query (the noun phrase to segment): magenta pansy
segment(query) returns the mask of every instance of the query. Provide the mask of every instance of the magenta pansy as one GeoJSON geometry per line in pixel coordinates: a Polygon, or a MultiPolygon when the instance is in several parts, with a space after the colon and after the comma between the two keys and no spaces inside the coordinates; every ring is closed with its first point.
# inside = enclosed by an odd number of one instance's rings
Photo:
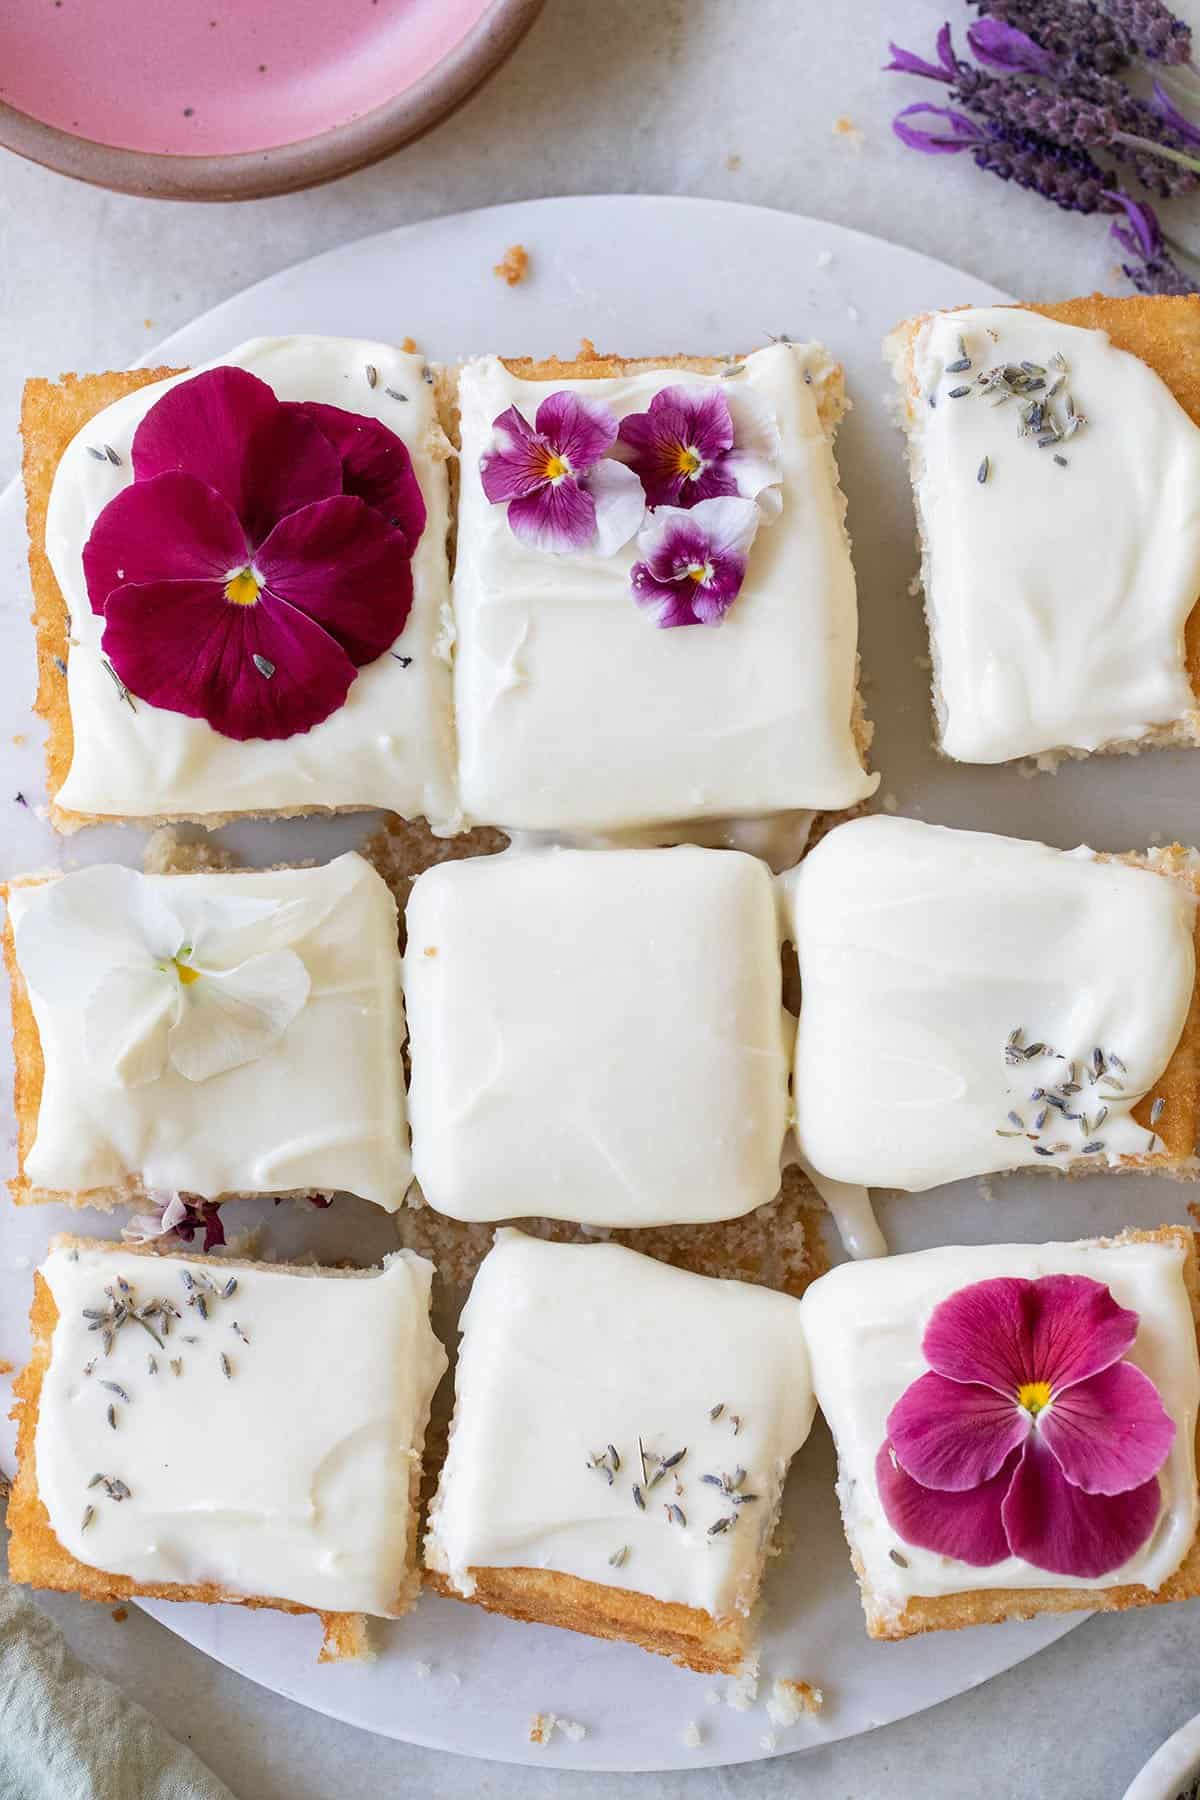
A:
{"type": "Polygon", "coordinates": [[[652,513],[637,538],[638,559],[631,570],[631,588],[638,605],[656,611],[656,622],[661,628],[719,624],[738,595],[745,576],[749,550],[759,524],[760,510],[753,501],[733,496],[723,496],[701,501],[689,509],[662,506],[652,513]]]}
{"type": "Polygon", "coordinates": [[[657,391],[646,412],[627,415],[621,422],[616,452],[638,473],[649,507],[671,506],[686,509],[714,497],[738,495],[759,501],[766,511],[776,512],[779,506],[780,440],[774,418],[749,392],[732,395],[712,386],[675,385],[657,391]]]}
{"type": "Polygon", "coordinates": [[[1138,1331],[1138,1314],[1118,1306],[1107,1286],[1083,1276],[1051,1275],[1037,1279],[995,1278],[964,1287],[934,1309],[921,1346],[931,1369],[912,1383],[892,1409],[875,1467],[883,1512],[904,1542],[980,1567],[1014,1556],[1053,1574],[1094,1580],[1120,1567],[1144,1545],[1154,1530],[1162,1502],[1157,1476],[1171,1449],[1176,1429],[1149,1377],[1125,1359],[1138,1331]]]}
{"type": "Polygon", "coordinates": [[[494,444],[480,459],[481,484],[490,503],[506,505],[508,525],[521,541],[538,550],[561,554],[593,550],[604,556],[614,553],[634,535],[645,509],[641,485],[633,472],[607,455],[617,439],[618,425],[614,414],[604,406],[564,389],[548,395],[539,406],[532,426],[514,405],[493,420],[494,444]]]}
{"type": "Polygon", "coordinates": [[[307,731],[343,705],[359,668],[381,656],[403,631],[412,603],[411,557],[425,526],[425,506],[406,446],[380,422],[327,405],[280,402],[267,384],[243,369],[220,366],[177,384],[149,409],[134,435],[131,456],[134,480],[100,512],[83,552],[91,608],[105,619],[102,650],[129,693],[159,707],[202,719],[231,739],[282,738],[307,731]]]}

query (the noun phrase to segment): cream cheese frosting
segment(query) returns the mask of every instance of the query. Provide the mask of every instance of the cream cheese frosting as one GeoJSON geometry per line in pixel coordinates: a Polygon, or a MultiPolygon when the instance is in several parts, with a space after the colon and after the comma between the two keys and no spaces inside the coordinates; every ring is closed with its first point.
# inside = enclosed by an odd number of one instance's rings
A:
{"type": "Polygon", "coordinates": [[[380,806],[410,817],[425,815],[436,832],[458,830],[449,655],[447,450],[421,359],[381,343],[313,336],[253,339],[201,368],[229,365],[245,368],[267,383],[281,400],[319,402],[378,419],[407,444],[424,499],[428,519],[412,560],[414,603],[394,650],[359,671],[344,706],[311,730],[281,740],[241,742],[218,734],[207,722],[138,702],[124,705],[99,650],[105,621],[92,613],[83,576],[82,551],[100,510],[132,479],[130,444],[142,417],[162,394],[200,369],[131,392],[88,421],[63,454],[53,482],[46,521],[46,550],[72,619],[67,679],[74,745],[71,767],[55,799],[67,811],[137,818],[380,806]],[[88,444],[112,446],[120,465],[89,453],[88,444]]]}
{"type": "MultiPolygon", "coordinates": [[[[433,1264],[405,1250],[361,1276],[145,1255],[96,1247],[59,1245],[41,1268],[58,1313],[40,1394],[34,1450],[38,1493],[62,1547],[84,1564],[143,1583],[216,1584],[231,1594],[286,1600],[320,1610],[397,1615],[412,1599],[416,1576],[408,1547],[429,1402],[447,1361],[427,1319],[433,1264]],[[89,1315],[107,1311],[114,1292],[140,1310],[167,1301],[182,1314],[162,1343],[128,1320],[113,1333],[109,1355],[89,1315]]],[[[162,1313],[148,1322],[162,1336],[162,1313]]]]}
{"type": "Polygon", "coordinates": [[[1156,1590],[1177,1569],[1194,1538],[1198,1522],[1195,1441],[1200,1384],[1195,1325],[1182,1273],[1183,1250],[1177,1243],[1084,1241],[1080,1243],[942,1248],[838,1267],[813,1283],[800,1303],[818,1401],[838,1445],[840,1498],[848,1540],[858,1561],[869,1613],[895,1617],[913,1596],[940,1596],[978,1589],[1108,1587],[1136,1581],[1156,1590]],[[1136,1310],[1141,1323],[1129,1359],[1150,1377],[1177,1428],[1173,1447],[1159,1476],[1163,1505],[1157,1526],[1145,1545],[1125,1565],[1098,1579],[1053,1575],[1014,1557],[984,1568],[921,1549],[900,1539],[883,1514],[873,1469],[891,1409],[909,1385],[927,1370],[920,1343],[933,1308],[962,1286],[1003,1275],[1031,1279],[1057,1273],[1086,1276],[1107,1285],[1120,1306],[1136,1310]],[[899,1547],[902,1564],[890,1554],[899,1547]]]}
{"type": "Polygon", "coordinates": [[[926,592],[944,753],[963,762],[993,763],[1058,749],[1089,751],[1195,716],[1197,708],[1184,661],[1183,628],[1200,591],[1200,433],[1158,375],[1137,357],[1114,346],[1104,332],[1073,327],[1020,308],[994,307],[935,314],[919,328],[914,352],[916,496],[926,544],[926,592]],[[1002,389],[981,390],[978,377],[1001,366],[1041,369],[1045,388],[997,405],[1002,389]],[[1044,427],[1019,438],[1018,427],[1036,401],[1071,434],[1060,442],[1044,427]],[[1067,406],[1087,422],[1073,429],[1067,406]]]}
{"type": "Polygon", "coordinates": [[[462,1592],[471,1593],[475,1567],[548,1569],[702,1610],[717,1619],[749,1610],[788,1462],[809,1434],[814,1408],[798,1302],[773,1290],[686,1273],[617,1246],[551,1244],[505,1230],[479,1270],[464,1312],[450,1449],[431,1516],[425,1557],[462,1592]]]}
{"type": "Polygon", "coordinates": [[[534,850],[444,864],[417,877],[408,905],[404,979],[411,1038],[410,1110],[415,1171],[428,1204],[460,1220],[496,1220],[535,1215],[611,1227],[734,1218],[773,1198],[779,1188],[779,1159],[787,1124],[790,1021],[782,1010],[778,930],[772,880],[763,865],[744,853],[684,847],[670,849],[534,850]]]}
{"type": "MultiPolygon", "coordinates": [[[[84,1021],[101,983],[126,953],[117,935],[126,920],[74,916],[54,893],[93,874],[93,870],[11,887],[8,902],[19,968],[24,941],[44,908],[55,906],[55,929],[71,935],[71,951],[94,960],[95,988],[82,987],[71,1005],[29,987],[45,1068],[35,1136],[23,1169],[33,1187],[76,1194],[132,1186],[204,1197],[302,1190],[349,1190],[391,1211],[400,1206],[411,1178],[401,1054],[404,1026],[395,904],[383,880],[359,855],[349,853],[320,868],[136,877],[170,905],[182,893],[195,899],[264,899],[280,906],[274,948],[285,948],[301,961],[309,979],[305,999],[279,1039],[251,1061],[201,1080],[189,1079],[170,1063],[150,1081],[127,1086],[116,1068],[89,1055],[84,1021]]],[[[116,988],[95,1000],[102,1010],[124,1004],[116,988]]]]}
{"type": "Polygon", "coordinates": [[[1132,1108],[1161,1076],[1180,1038],[1193,992],[1195,896],[1187,885],[1146,869],[1019,840],[876,815],[837,827],[782,883],[788,933],[797,947],[803,995],[792,1080],[797,1137],[802,1155],[822,1174],[843,1182],[917,1190],[969,1176],[1033,1165],[1104,1164],[1147,1151],[1158,1140],[1131,1117],[1132,1108]]]}
{"type": "Polygon", "coordinates": [[[458,636],[454,677],[462,807],[477,823],[584,834],[675,822],[849,806],[872,792],[878,779],[864,773],[850,727],[856,679],[856,595],[834,463],[810,386],[824,364],[817,348],[779,344],[750,355],[736,381],[774,413],[782,438],[782,514],[759,527],[742,590],[720,626],[659,630],[628,591],[635,542],[607,558],[594,552],[557,556],[528,549],[509,530],[505,508],[488,503],[477,470],[497,417],[513,404],[531,421],[548,392],[573,390],[623,416],[646,409],[652,396],[666,386],[713,387],[720,378],[673,369],[640,371],[616,379],[521,381],[494,356],[467,363],[460,376],[462,465],[454,597],[458,636]]]}

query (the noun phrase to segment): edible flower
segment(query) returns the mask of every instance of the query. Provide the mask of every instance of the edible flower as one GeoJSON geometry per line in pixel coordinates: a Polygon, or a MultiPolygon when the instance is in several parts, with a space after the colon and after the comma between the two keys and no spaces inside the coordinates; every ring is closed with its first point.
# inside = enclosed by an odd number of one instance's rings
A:
{"type": "Polygon", "coordinates": [[[220,1213],[220,1202],[189,1200],[177,1193],[158,1193],[151,1191],[148,1196],[151,1212],[132,1215],[120,1233],[124,1240],[139,1244],[151,1242],[171,1237],[181,1242],[192,1243],[198,1232],[203,1232],[203,1250],[207,1252],[226,1243],[226,1235],[220,1213]]]}
{"type": "Polygon", "coordinates": [[[884,1513],[903,1541],[976,1566],[988,1566],[1013,1556],[1050,1573],[1095,1580],[1124,1564],[1152,1535],[1161,1505],[1158,1477],[1176,1432],[1151,1379],[1125,1358],[1138,1332],[1138,1314],[1118,1305],[1107,1286],[1084,1276],[1057,1274],[1033,1280],[997,1277],[962,1288],[934,1309],[921,1345],[931,1370],[911,1384],[887,1417],[887,1438],[876,1459],[876,1476],[884,1513]]]}
{"type": "Polygon", "coordinates": [[[200,719],[231,739],[281,739],[310,729],[343,705],[358,670],[388,650],[404,628],[412,603],[411,557],[425,525],[425,507],[405,444],[378,421],[321,404],[280,402],[267,384],[239,367],[218,367],[176,384],[151,407],[135,431],[130,455],[135,479],[101,511],[83,551],[83,564],[92,610],[106,620],[101,646],[124,691],[152,705],[200,719]]]}
{"type": "Polygon", "coordinates": [[[656,622],[661,628],[720,623],[739,593],[746,573],[748,553],[760,520],[760,509],[754,501],[734,496],[722,496],[700,501],[689,509],[662,506],[650,515],[637,539],[639,558],[631,570],[631,588],[638,605],[657,610],[656,622]]]}
{"type": "Polygon", "coordinates": [[[773,417],[755,396],[745,392],[729,397],[720,388],[676,385],[655,392],[646,412],[627,415],[620,424],[617,451],[638,475],[650,508],[665,506],[688,509],[712,497],[737,495],[756,500],[774,513],[780,509],[780,436],[773,417]]]}
{"type": "Polygon", "coordinates": [[[282,944],[302,927],[305,904],[198,892],[181,880],[171,884],[169,900],[140,873],[116,866],[102,865],[70,873],[50,883],[21,921],[17,935],[19,964],[32,991],[50,1004],[82,1013],[83,1046],[90,1061],[124,1087],[137,1088],[159,1079],[169,1067],[191,1082],[201,1082],[256,1060],[280,1040],[307,1001],[311,981],[302,958],[282,944]]]}
{"type": "Polygon", "coordinates": [[[532,427],[515,405],[493,420],[495,442],[480,458],[481,484],[490,503],[507,505],[507,521],[516,538],[535,549],[561,555],[592,550],[607,557],[633,537],[645,510],[641,485],[633,471],[608,456],[619,434],[616,417],[608,408],[566,390],[558,390],[540,402],[532,427]]]}

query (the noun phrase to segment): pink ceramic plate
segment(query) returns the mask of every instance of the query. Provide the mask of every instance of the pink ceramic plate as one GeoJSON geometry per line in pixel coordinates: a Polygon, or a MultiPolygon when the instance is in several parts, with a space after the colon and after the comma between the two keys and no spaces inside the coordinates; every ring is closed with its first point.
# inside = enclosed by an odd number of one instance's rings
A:
{"type": "Polygon", "coordinates": [[[174,198],[233,199],[294,190],[336,177],[386,154],[438,121],[506,57],[541,8],[542,0],[118,0],[41,0],[0,8],[0,144],[64,173],[123,191],[174,198]]]}

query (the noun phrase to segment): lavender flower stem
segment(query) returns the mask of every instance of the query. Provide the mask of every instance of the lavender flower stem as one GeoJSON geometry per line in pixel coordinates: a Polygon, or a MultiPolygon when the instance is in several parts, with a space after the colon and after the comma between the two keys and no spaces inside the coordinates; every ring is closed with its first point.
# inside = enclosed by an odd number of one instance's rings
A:
{"type": "Polygon", "coordinates": [[[1200,159],[1176,149],[1130,133],[1118,132],[1113,135],[1113,141],[1133,149],[1168,161],[1194,173],[1200,173],[1200,159]]]}

